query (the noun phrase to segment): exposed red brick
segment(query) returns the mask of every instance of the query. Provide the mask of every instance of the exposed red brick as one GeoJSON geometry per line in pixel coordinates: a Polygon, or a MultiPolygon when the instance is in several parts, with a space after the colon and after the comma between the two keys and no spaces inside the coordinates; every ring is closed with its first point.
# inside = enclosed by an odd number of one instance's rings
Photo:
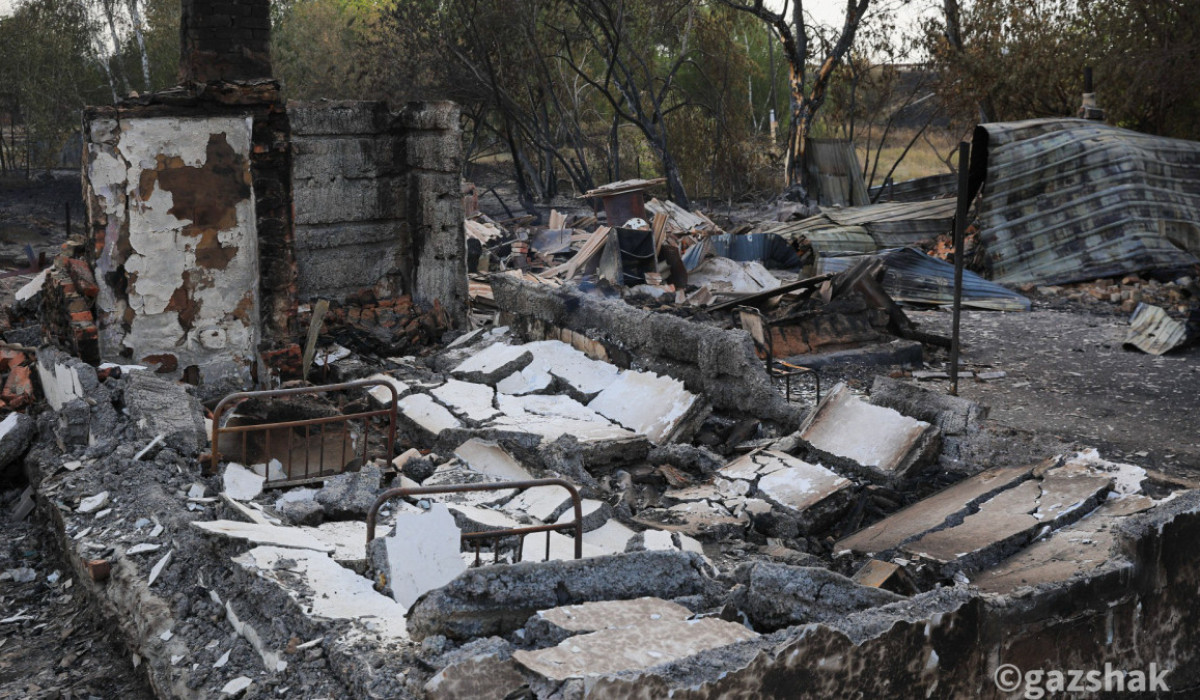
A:
{"type": "Polygon", "coordinates": [[[99,289],[91,269],[85,261],[73,258],[64,258],[64,264],[71,279],[74,283],[79,292],[89,298],[94,298],[98,295],[99,289]]]}
{"type": "Polygon", "coordinates": [[[0,393],[0,397],[9,408],[20,409],[30,405],[34,399],[34,391],[31,368],[27,366],[16,366],[11,369],[0,393]]]}

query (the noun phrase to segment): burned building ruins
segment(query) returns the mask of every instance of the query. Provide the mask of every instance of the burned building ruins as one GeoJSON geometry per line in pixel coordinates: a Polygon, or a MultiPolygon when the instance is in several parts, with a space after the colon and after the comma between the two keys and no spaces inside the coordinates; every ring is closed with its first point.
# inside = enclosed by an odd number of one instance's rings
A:
{"type": "MultiPolygon", "coordinates": [[[[953,227],[955,199],[931,198],[827,209],[802,219],[735,224],[647,196],[655,181],[620,181],[586,194],[578,211],[494,220],[461,177],[462,135],[454,103],[285,102],[271,71],[267,0],[183,0],[179,85],[83,114],[85,228],[15,295],[0,352],[1,401],[11,411],[0,424],[0,467],[23,470],[29,484],[6,506],[15,520],[42,518],[66,568],[52,578],[6,568],[5,579],[86,598],[158,697],[564,698],[751,697],[1014,697],[999,681],[1000,669],[1121,669],[1129,688],[1187,693],[1199,685],[1200,618],[1190,597],[1200,579],[1200,481],[1138,462],[1137,453],[1015,427],[1000,394],[945,392],[949,332],[936,310],[954,303],[954,266],[930,253],[953,227]]],[[[969,182],[980,195],[975,265],[960,287],[969,323],[995,330],[998,317],[1019,317],[1072,284],[1107,274],[1100,296],[1138,311],[1103,356],[1153,354],[1146,372],[1161,381],[1196,368],[1166,362],[1197,338],[1193,281],[1152,283],[1152,272],[1198,265],[1196,144],[1158,142],[1089,120],[1048,120],[980,127],[969,182]],[[1099,203],[1132,197],[1129,219],[1059,206],[1072,182],[1099,203]],[[1057,149],[1055,182],[1037,181],[1046,147],[1057,149]],[[1154,169],[1127,167],[1133,153],[1160,153],[1154,169]]],[[[1003,386],[1006,372],[982,362],[962,365],[963,385],[1003,386]]],[[[829,188],[860,192],[853,175],[818,173],[829,188]]]]}

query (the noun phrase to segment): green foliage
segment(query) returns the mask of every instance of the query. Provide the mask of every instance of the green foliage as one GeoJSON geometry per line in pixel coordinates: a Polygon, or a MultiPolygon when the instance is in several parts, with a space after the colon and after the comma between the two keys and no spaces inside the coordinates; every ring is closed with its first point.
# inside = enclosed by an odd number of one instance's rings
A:
{"type": "Polygon", "coordinates": [[[98,64],[92,57],[91,38],[94,27],[85,6],[76,0],[22,0],[11,16],[0,19],[0,46],[4,46],[4,56],[0,63],[0,105],[11,140],[25,140],[28,149],[15,148],[7,152],[9,157],[26,155],[15,151],[26,150],[32,167],[48,164],[62,148],[68,135],[80,128],[80,109],[87,104],[106,100],[106,83],[98,64]],[[18,132],[23,138],[13,139],[18,132]]]}
{"type": "Polygon", "coordinates": [[[1186,0],[976,0],[961,12],[963,45],[960,51],[947,40],[946,23],[941,19],[928,23],[924,42],[940,74],[938,91],[951,114],[962,123],[972,123],[981,111],[995,121],[1075,115],[1081,101],[1083,68],[1093,65],[1099,103],[1107,112],[1109,121],[1151,133],[1193,139],[1200,138],[1200,121],[1196,117],[1200,96],[1195,89],[1195,76],[1200,67],[1200,3],[1186,0]]]}
{"type": "Polygon", "coordinates": [[[363,72],[369,35],[380,13],[379,7],[371,3],[353,0],[290,0],[276,4],[273,9],[272,54],[273,72],[282,83],[285,96],[295,99],[349,99],[363,96],[360,81],[363,72]]]}

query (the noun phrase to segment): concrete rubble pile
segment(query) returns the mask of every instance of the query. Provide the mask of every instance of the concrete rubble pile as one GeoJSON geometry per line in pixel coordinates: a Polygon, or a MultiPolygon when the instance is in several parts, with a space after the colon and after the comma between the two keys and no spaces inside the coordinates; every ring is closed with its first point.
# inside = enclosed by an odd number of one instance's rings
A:
{"type": "MultiPolygon", "coordinates": [[[[269,2],[184,0],[181,85],[84,114],[86,231],[16,297],[0,351],[0,473],[24,477],[3,503],[11,518],[44,521],[68,571],[45,585],[84,594],[160,697],[565,698],[831,696],[991,696],[996,666],[1082,668],[1157,662],[1173,689],[1200,686],[1200,620],[1191,594],[1200,583],[1200,485],[1105,457],[1091,446],[1042,442],[988,419],[988,407],[905,382],[946,339],[919,330],[885,288],[888,245],[818,275],[819,238],[728,225],[642,195],[655,181],[619,181],[586,193],[605,213],[496,221],[462,204],[460,115],[451,103],[414,103],[395,113],[382,103],[285,104],[269,70],[269,2]],[[894,376],[821,385],[814,367],[871,357],[902,369],[894,376]],[[815,382],[780,392],[779,371],[815,382]]],[[[1128,343],[1157,355],[1195,338],[1182,320],[1141,307],[1128,343]]],[[[951,207],[934,201],[937,216],[898,217],[934,231],[951,207]]],[[[30,584],[33,569],[12,568],[0,580],[30,584]]]]}
{"type": "MultiPolygon", "coordinates": [[[[1138,570],[1145,547],[1170,549],[1175,534],[1199,526],[1200,501],[1177,481],[1085,451],[973,472],[941,489],[943,468],[990,430],[983,407],[881,377],[867,400],[839,384],[801,421],[788,425],[762,420],[747,434],[733,417],[671,376],[608,364],[557,340],[522,341],[511,329],[467,332],[438,352],[370,375],[396,388],[400,431],[387,459],[350,462],[343,473],[281,488],[280,464],[222,461],[217,471],[205,476],[212,426],[193,390],[130,366],[100,374],[66,354],[42,351],[40,381],[50,406],[38,417],[26,463],[41,511],[50,517],[76,578],[129,639],[159,693],[176,698],[218,693],[230,684],[252,698],[296,686],[361,696],[448,697],[525,690],[537,697],[623,697],[636,688],[705,696],[762,683],[763,674],[813,677],[796,659],[834,652],[876,665],[899,649],[946,659],[969,637],[974,655],[1027,638],[1029,605],[1055,605],[1069,589],[1076,616],[1103,616],[1151,601],[1155,580],[1112,588],[1138,570]],[[572,530],[508,536],[466,544],[463,534],[573,521],[570,493],[561,487],[504,487],[544,476],[566,479],[581,493],[582,559],[575,559],[572,530]],[[368,547],[366,515],[383,490],[465,484],[497,484],[487,491],[411,495],[384,502],[368,547]],[[903,630],[918,624],[942,630],[909,642],[903,630]]],[[[929,666],[892,673],[918,685],[979,690],[982,680],[958,667],[937,674],[929,666]]],[[[387,405],[393,396],[376,388],[359,395],[359,404],[387,405]]],[[[843,682],[843,671],[817,673],[819,683],[843,682]]],[[[1147,635],[1151,631],[1137,623],[1117,635],[1147,635]]]]}

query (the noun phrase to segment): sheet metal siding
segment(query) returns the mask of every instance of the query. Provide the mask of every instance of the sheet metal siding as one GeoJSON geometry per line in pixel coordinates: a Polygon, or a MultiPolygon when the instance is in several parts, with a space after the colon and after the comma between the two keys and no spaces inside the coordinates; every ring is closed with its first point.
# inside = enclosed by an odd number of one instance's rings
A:
{"type": "Polygon", "coordinates": [[[993,280],[1006,284],[1036,283],[1052,284],[1114,276],[1150,269],[1183,266],[1200,262],[1195,255],[1172,244],[1163,233],[1168,222],[1200,227],[1200,143],[1150,136],[1085,120],[1033,120],[1029,121],[981,125],[988,133],[988,165],[979,212],[982,240],[987,247],[993,280]]]}

